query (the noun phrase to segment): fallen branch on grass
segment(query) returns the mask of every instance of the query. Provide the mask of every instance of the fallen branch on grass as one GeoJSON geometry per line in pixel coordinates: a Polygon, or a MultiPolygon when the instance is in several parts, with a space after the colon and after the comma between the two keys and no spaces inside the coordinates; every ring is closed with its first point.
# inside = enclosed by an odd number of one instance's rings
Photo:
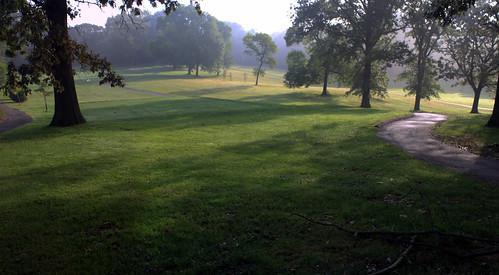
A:
{"type": "Polygon", "coordinates": [[[389,266],[380,270],[369,274],[374,275],[385,274],[391,272],[400,266],[400,265],[409,255],[413,251],[417,248],[421,250],[442,252],[451,257],[463,260],[469,260],[486,256],[499,255],[499,240],[481,238],[473,236],[443,232],[435,229],[424,231],[407,232],[385,231],[360,231],[349,229],[337,224],[315,220],[300,214],[293,214],[313,224],[335,228],[339,231],[346,233],[357,239],[372,240],[381,240],[406,247],[395,261],[389,266]],[[449,241],[450,245],[446,246],[446,242],[440,242],[436,246],[431,241],[431,237],[436,237],[440,240],[448,240],[459,241],[458,244],[449,241]],[[464,247],[466,242],[475,244],[479,247],[474,249],[464,247]],[[472,251],[468,253],[463,253],[463,251],[472,251]],[[427,242],[430,238],[430,243],[427,242]]]}
{"type": "Polygon", "coordinates": [[[300,214],[294,214],[297,216],[307,221],[315,224],[324,226],[333,227],[340,231],[351,234],[357,237],[362,238],[372,238],[378,236],[406,237],[415,236],[428,236],[432,235],[436,236],[452,238],[484,243],[499,245],[499,240],[487,239],[471,236],[458,234],[448,233],[437,230],[420,231],[410,232],[381,231],[357,231],[351,230],[336,224],[323,222],[314,220],[300,214]]]}

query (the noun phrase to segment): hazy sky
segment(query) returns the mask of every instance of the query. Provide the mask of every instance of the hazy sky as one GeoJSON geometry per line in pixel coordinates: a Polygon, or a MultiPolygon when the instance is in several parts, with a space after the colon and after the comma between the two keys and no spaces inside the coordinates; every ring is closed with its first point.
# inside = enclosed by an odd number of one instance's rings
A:
{"type": "MultiPolygon", "coordinates": [[[[201,0],[203,10],[213,15],[223,21],[235,22],[241,24],[244,28],[248,30],[252,29],[258,31],[272,33],[286,30],[290,24],[290,7],[295,0],[201,0]]],[[[80,17],[70,23],[72,25],[84,23],[90,23],[103,26],[105,24],[107,17],[118,14],[117,9],[112,9],[108,8],[101,10],[93,5],[79,4],[82,12],[80,17]]],[[[156,12],[149,4],[143,7],[151,12],[156,12]]],[[[179,2],[189,3],[185,0],[179,2]]]]}

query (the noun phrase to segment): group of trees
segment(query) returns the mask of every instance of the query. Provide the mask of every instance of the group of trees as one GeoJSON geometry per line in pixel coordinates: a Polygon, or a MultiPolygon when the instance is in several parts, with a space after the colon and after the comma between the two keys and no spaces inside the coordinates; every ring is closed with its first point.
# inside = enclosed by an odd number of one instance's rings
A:
{"type": "Polygon", "coordinates": [[[337,82],[352,86],[348,94],[355,94],[362,97],[361,107],[371,108],[371,96],[385,96],[388,83],[386,73],[387,68],[395,64],[404,65],[405,71],[399,76],[407,82],[405,89],[408,94],[415,96],[414,110],[419,111],[421,107],[421,100],[437,96],[440,90],[438,79],[457,80],[462,84],[471,86],[475,94],[472,113],[478,113],[478,103],[483,89],[497,87],[496,77],[499,73],[498,4],[488,0],[471,1],[429,0],[401,1],[397,0],[299,0],[295,6],[292,27],[288,29],[286,36],[288,44],[304,43],[307,53],[292,52],[288,57],[289,69],[285,82],[288,87],[306,86],[323,81],[324,85],[323,95],[328,95],[327,88],[331,73],[335,73],[337,82]]]}
{"type": "MultiPolygon", "coordinates": [[[[498,4],[491,0],[297,0],[292,26],[286,34],[287,44],[302,43],[307,47],[308,57],[293,52],[289,59],[292,66],[287,77],[301,75],[298,71],[303,70],[305,78],[298,81],[286,81],[289,86],[308,85],[322,78],[324,82],[324,94],[327,94],[327,82],[332,74],[352,87],[349,93],[361,95],[362,99],[361,107],[370,108],[372,95],[385,96],[387,83],[386,69],[394,63],[405,64],[406,71],[403,75],[407,80],[407,91],[416,96],[415,110],[419,109],[421,99],[430,97],[438,93],[435,75],[462,80],[472,86],[477,98],[475,106],[482,90],[495,84],[491,77],[497,75],[498,4]],[[404,30],[408,30],[408,36],[401,39],[397,36],[404,30]],[[442,57],[437,61],[436,48],[442,57]],[[467,14],[463,17],[457,17],[463,13],[467,14]]],[[[108,83],[112,86],[123,86],[123,79],[112,70],[110,62],[88,49],[87,45],[70,37],[67,19],[78,16],[79,10],[77,6],[81,1],[50,0],[28,1],[6,0],[0,2],[0,41],[6,41],[6,57],[24,56],[27,62],[18,66],[12,63],[7,66],[8,76],[3,87],[4,91],[17,90],[29,92],[33,84],[50,85],[54,88],[55,110],[51,126],[69,126],[85,122],[79,108],[74,79],[73,62],[97,74],[101,79],[101,84],[108,83]]],[[[111,47],[110,51],[114,53],[131,49],[130,45],[146,45],[163,53],[159,54],[174,66],[186,66],[190,72],[201,68],[218,71],[228,64],[229,30],[210,16],[193,16],[201,13],[200,5],[192,0],[189,9],[182,8],[176,0],[149,1],[152,6],[162,5],[167,15],[175,11],[177,15],[157,21],[158,28],[150,28],[154,34],[144,31],[136,31],[137,36],[125,35],[117,46],[111,47]],[[193,38],[179,48],[177,39],[193,38]],[[215,49],[216,55],[207,55],[207,48],[215,49]],[[150,44],[145,42],[149,37],[154,37],[150,44]]],[[[111,7],[121,10],[122,17],[111,19],[127,25],[142,13],[139,8],[144,2],[139,0],[119,1],[97,0],[89,3],[102,7],[111,7]]],[[[108,38],[107,30],[88,25],[85,32],[97,35],[103,40],[108,38]]],[[[496,103],[490,126],[499,126],[499,104],[496,103]]],[[[260,69],[263,63],[273,64],[268,55],[258,59],[260,69]]],[[[132,60],[136,55],[131,51],[123,55],[132,60]]],[[[258,52],[247,42],[247,47],[259,57],[258,52]]],[[[158,55],[154,54],[150,57],[156,59],[158,55]]],[[[255,70],[258,76],[261,70],[255,70]]]]}
{"type": "Polygon", "coordinates": [[[88,24],[79,25],[70,29],[70,34],[76,41],[86,44],[89,48],[110,60],[113,64],[122,66],[157,65],[170,65],[176,68],[185,67],[189,74],[195,72],[198,76],[200,69],[219,73],[231,65],[232,60],[231,49],[231,28],[208,14],[199,15],[191,6],[179,6],[169,17],[159,13],[152,15],[145,13],[132,17],[124,17],[120,15],[109,18],[105,27],[88,24]]]}

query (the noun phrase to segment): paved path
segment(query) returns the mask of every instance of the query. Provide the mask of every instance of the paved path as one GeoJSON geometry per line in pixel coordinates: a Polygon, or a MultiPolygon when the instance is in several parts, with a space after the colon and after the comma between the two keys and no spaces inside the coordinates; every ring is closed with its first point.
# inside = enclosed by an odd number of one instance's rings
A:
{"type": "Polygon", "coordinates": [[[435,139],[431,133],[436,124],[447,120],[447,117],[443,115],[426,113],[416,113],[412,117],[388,123],[381,127],[378,136],[386,140],[392,144],[400,147],[417,158],[431,163],[452,169],[465,174],[468,174],[489,182],[499,184],[499,161],[482,157],[443,143],[435,139]]]}
{"type": "Polygon", "coordinates": [[[24,125],[31,122],[32,118],[25,113],[16,109],[14,109],[6,105],[7,104],[0,103],[0,110],[1,110],[3,114],[2,118],[0,118],[0,133],[2,133],[16,128],[24,125]]]}

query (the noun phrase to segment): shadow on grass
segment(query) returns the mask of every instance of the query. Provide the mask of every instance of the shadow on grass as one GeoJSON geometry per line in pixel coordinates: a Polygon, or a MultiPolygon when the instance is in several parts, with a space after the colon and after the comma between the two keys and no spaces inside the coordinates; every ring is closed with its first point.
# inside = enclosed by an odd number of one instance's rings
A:
{"type": "Polygon", "coordinates": [[[411,161],[400,151],[383,144],[372,132],[359,129],[345,137],[341,124],[331,123],[248,142],[222,146],[211,152],[150,161],[148,156],[136,156],[126,151],[114,154],[104,154],[83,160],[24,170],[20,173],[0,178],[8,187],[1,194],[7,199],[0,211],[4,222],[0,229],[0,251],[3,256],[0,266],[8,271],[16,270],[20,272],[54,271],[108,273],[175,273],[179,272],[194,273],[284,273],[294,271],[305,273],[340,272],[346,268],[353,273],[363,272],[366,258],[384,259],[379,253],[390,249],[372,244],[352,246],[353,240],[331,229],[311,225],[291,215],[297,212],[314,218],[329,215],[336,222],[360,228],[369,228],[374,224],[390,229],[413,230],[430,226],[425,215],[418,211],[425,206],[411,191],[428,193],[430,201],[448,202],[447,216],[435,215],[436,223],[454,229],[475,222],[469,219],[478,210],[485,215],[492,215],[499,210],[495,191],[479,187],[450,173],[411,161]],[[406,197],[410,203],[386,201],[386,195],[406,197]],[[477,196],[489,203],[485,206],[476,203],[477,196]],[[399,218],[403,214],[411,219],[399,218]]]}
{"type": "Polygon", "coordinates": [[[193,97],[197,97],[206,96],[229,91],[239,91],[246,90],[251,88],[251,86],[246,86],[241,85],[237,86],[221,87],[201,89],[189,90],[175,91],[171,91],[171,88],[168,88],[169,92],[156,92],[147,90],[128,87],[125,87],[126,90],[136,93],[147,95],[152,95],[160,97],[170,97],[174,96],[193,97]]]}
{"type": "MultiPolygon", "coordinates": [[[[137,131],[159,129],[170,131],[200,128],[214,126],[231,126],[258,123],[285,117],[295,117],[313,115],[334,115],[343,116],[359,114],[376,114],[387,113],[387,110],[372,109],[366,110],[336,104],[333,98],[328,99],[327,104],[322,104],[321,100],[317,99],[320,104],[291,105],[279,104],[286,101],[291,102],[303,96],[301,95],[286,95],[267,96],[269,102],[232,100],[211,98],[194,98],[151,101],[138,103],[130,102],[116,106],[88,107],[84,109],[84,114],[88,121],[85,125],[65,129],[44,127],[40,129],[39,127],[42,122],[2,135],[0,141],[5,143],[36,139],[46,139],[68,135],[91,133],[96,130],[103,133],[111,131],[137,131]],[[295,99],[285,100],[287,96],[295,99]]],[[[200,93],[209,94],[211,89],[200,93]]]]}
{"type": "Polygon", "coordinates": [[[143,74],[141,75],[124,75],[125,82],[136,82],[164,80],[186,80],[207,79],[213,79],[217,78],[217,76],[207,75],[202,75],[198,76],[185,74],[176,74],[172,75],[164,74],[143,74]]]}
{"type": "MultiPolygon", "coordinates": [[[[192,75],[178,71],[172,71],[150,70],[143,71],[123,71],[121,74],[124,79],[125,83],[136,82],[150,81],[169,80],[185,80],[208,79],[215,79],[220,77],[213,75],[207,75],[203,74],[198,76],[192,75]]],[[[92,83],[98,83],[100,79],[95,76],[91,76],[85,77],[81,76],[74,80],[76,84],[81,85],[92,83]]]]}

